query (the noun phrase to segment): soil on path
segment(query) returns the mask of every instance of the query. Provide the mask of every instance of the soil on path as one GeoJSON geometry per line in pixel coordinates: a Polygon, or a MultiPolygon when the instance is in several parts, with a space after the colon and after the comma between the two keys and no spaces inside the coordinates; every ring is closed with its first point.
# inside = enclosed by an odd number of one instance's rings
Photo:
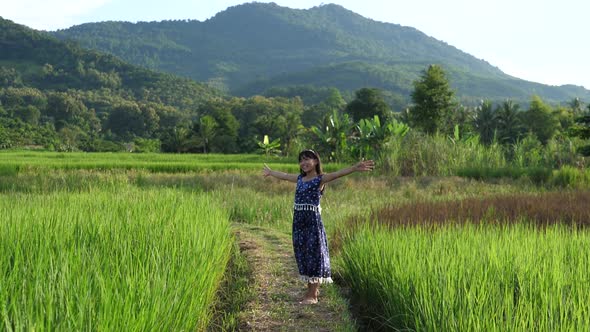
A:
{"type": "Polygon", "coordinates": [[[243,224],[235,224],[235,232],[241,252],[245,257],[252,271],[250,286],[255,289],[255,295],[240,314],[240,331],[352,331],[356,330],[349,313],[347,303],[343,298],[335,285],[321,285],[320,290],[319,303],[312,305],[299,304],[307,285],[298,279],[297,269],[292,250],[290,235],[272,229],[243,224]]]}

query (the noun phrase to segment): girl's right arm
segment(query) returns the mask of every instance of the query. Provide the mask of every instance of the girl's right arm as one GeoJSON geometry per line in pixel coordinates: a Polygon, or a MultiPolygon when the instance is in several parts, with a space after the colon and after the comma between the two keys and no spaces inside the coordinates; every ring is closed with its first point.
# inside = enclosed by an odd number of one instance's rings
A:
{"type": "Polygon", "coordinates": [[[285,180],[291,182],[297,182],[298,176],[297,174],[291,174],[275,171],[270,169],[270,167],[266,164],[264,164],[263,172],[263,176],[267,177],[270,176],[277,178],[281,180],[285,180]]]}

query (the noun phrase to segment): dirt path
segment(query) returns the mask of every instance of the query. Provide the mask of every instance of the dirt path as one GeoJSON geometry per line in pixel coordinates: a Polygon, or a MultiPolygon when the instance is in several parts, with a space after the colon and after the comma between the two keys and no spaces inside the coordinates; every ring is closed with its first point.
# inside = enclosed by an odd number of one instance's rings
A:
{"type": "Polygon", "coordinates": [[[322,285],[318,305],[302,305],[298,303],[307,286],[298,279],[297,267],[293,256],[290,235],[271,229],[243,224],[235,224],[235,231],[239,244],[241,253],[245,256],[253,272],[250,284],[255,290],[255,298],[247,304],[240,316],[240,331],[354,331],[355,329],[347,309],[347,304],[334,285],[322,285]]]}

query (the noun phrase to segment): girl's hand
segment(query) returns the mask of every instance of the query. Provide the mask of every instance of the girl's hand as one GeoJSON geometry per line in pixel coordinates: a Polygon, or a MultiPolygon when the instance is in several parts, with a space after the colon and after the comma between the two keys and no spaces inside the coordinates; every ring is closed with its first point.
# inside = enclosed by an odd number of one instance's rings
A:
{"type": "Polygon", "coordinates": [[[355,171],[371,171],[374,169],[375,165],[374,161],[372,160],[363,160],[355,165],[354,168],[355,171]]]}
{"type": "Polygon", "coordinates": [[[266,177],[270,176],[271,174],[271,170],[269,166],[265,163],[263,169],[263,176],[266,177]]]}

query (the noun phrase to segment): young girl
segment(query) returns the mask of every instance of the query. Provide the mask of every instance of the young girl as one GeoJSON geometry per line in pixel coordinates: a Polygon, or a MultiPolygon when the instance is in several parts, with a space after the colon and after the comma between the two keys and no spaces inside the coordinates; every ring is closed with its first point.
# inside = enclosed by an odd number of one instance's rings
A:
{"type": "Polygon", "coordinates": [[[319,155],[312,150],[304,150],[299,155],[300,174],[290,174],[274,171],[265,164],[262,172],[265,177],[271,176],[279,179],[297,183],[295,197],[292,234],[295,256],[301,280],[307,282],[308,288],[303,300],[299,303],[308,304],[314,304],[318,302],[319,287],[320,283],[332,283],[329,254],[324,226],[321,217],[320,201],[325,184],[356,171],[371,171],[374,167],[373,160],[362,161],[351,167],[334,172],[323,174],[319,155]]]}

